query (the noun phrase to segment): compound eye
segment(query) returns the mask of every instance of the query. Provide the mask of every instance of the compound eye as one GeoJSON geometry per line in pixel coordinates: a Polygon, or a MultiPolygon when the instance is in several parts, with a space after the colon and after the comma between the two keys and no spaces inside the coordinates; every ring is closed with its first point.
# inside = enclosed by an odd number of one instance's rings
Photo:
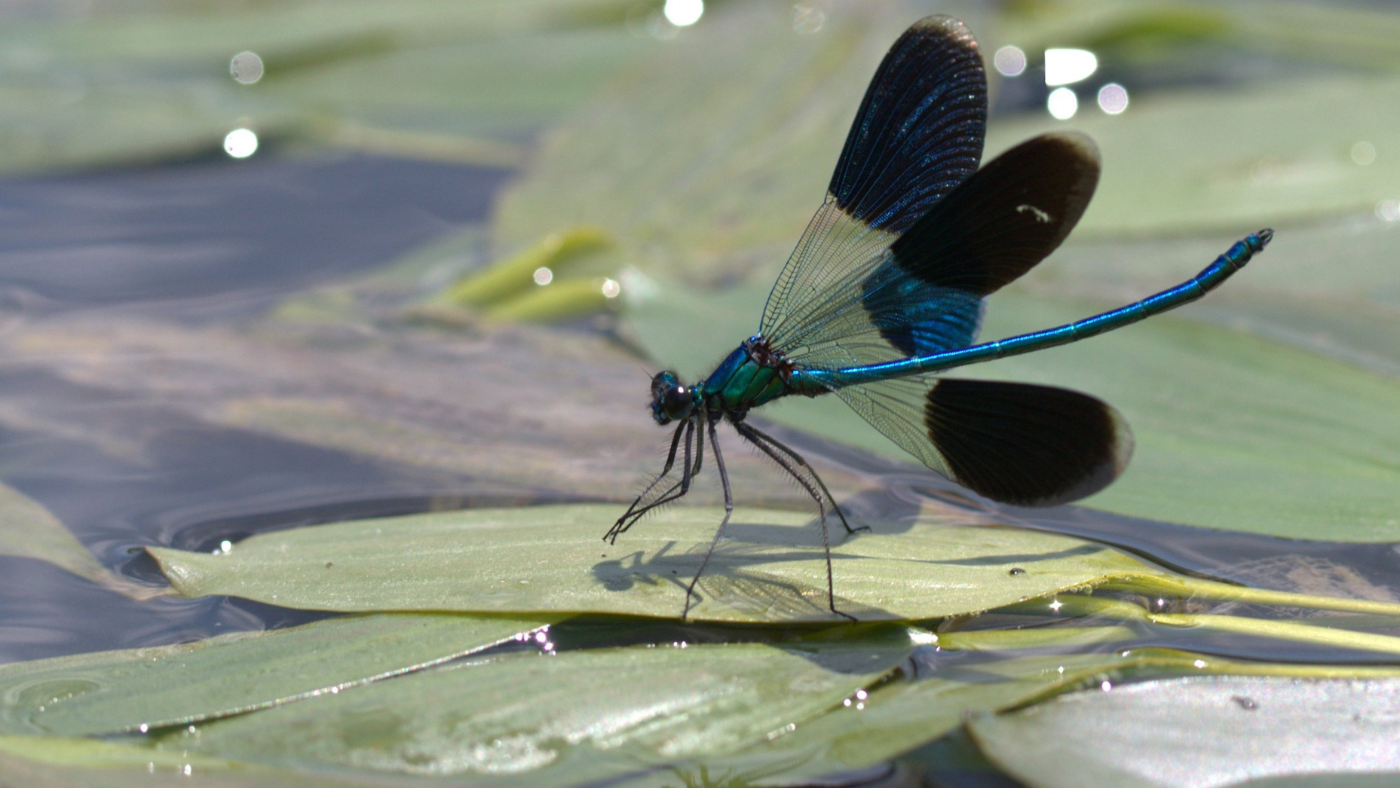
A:
{"type": "Polygon", "coordinates": [[[677,385],[668,389],[664,397],[664,403],[666,410],[674,416],[678,416],[684,410],[688,409],[691,399],[690,395],[685,386],[677,385]]]}
{"type": "Polygon", "coordinates": [[[686,387],[678,384],[667,389],[662,397],[660,402],[662,411],[669,420],[680,420],[686,418],[690,413],[693,407],[693,393],[686,387]]]}

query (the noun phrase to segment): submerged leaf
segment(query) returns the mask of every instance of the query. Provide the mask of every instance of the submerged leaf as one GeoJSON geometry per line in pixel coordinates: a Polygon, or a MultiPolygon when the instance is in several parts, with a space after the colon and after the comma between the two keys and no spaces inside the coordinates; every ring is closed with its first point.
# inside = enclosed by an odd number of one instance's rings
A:
{"type": "MultiPolygon", "coordinates": [[[[622,511],[619,506],[578,505],[438,513],[310,527],[256,536],[238,544],[231,554],[217,556],[160,548],[150,549],[178,592],[187,596],[228,594],[291,607],[342,611],[443,610],[502,613],[585,612],[671,617],[680,615],[688,584],[712,538],[723,511],[708,507],[678,508],[657,514],[623,536],[615,547],[596,540],[622,511]]],[[[1060,590],[1155,572],[1120,552],[1076,539],[1008,528],[955,526],[926,517],[912,524],[872,524],[875,532],[853,535],[831,546],[837,608],[863,620],[926,619],[984,610],[1060,590]]],[[[820,531],[808,516],[799,513],[740,508],[703,575],[691,617],[699,621],[828,621],[838,618],[829,611],[820,531]]]]}
{"type": "Polygon", "coordinates": [[[0,666],[0,731],[7,733],[45,733],[71,736],[155,729],[241,713],[327,694],[447,662],[548,624],[553,619],[520,620],[449,615],[377,616],[337,618],[286,630],[238,633],[182,645],[95,653],[0,666]]]}
{"type": "Polygon", "coordinates": [[[1400,779],[1400,723],[1393,711],[1400,699],[1400,679],[1312,680],[1221,676],[1147,682],[1072,695],[1013,714],[977,717],[969,729],[983,751],[1016,779],[1036,788],[1091,788],[1130,785],[1160,785],[1212,788],[1264,777],[1326,773],[1392,772],[1391,780],[1400,779]],[[1065,746],[1067,734],[1095,743],[1092,747],[1065,746]]]}

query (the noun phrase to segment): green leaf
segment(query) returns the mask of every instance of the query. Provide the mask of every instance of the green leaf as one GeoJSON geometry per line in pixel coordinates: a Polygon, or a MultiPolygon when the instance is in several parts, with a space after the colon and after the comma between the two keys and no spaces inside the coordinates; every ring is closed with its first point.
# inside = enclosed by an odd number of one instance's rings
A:
{"type": "Polygon", "coordinates": [[[1239,677],[1195,677],[1128,685],[1076,694],[1012,714],[976,717],[968,727],[985,754],[1017,780],[1035,788],[1141,785],[1218,786],[1261,777],[1346,772],[1395,772],[1391,780],[1400,779],[1400,724],[1393,712],[1400,697],[1400,679],[1312,680],[1239,677]],[[1093,747],[1068,746],[1066,735],[1093,742],[1093,747]]]}
{"type": "Polygon", "coordinates": [[[1085,111],[1066,123],[1042,114],[990,126],[987,143],[988,157],[1041,132],[1071,127],[1089,134],[1101,148],[1104,173],[1094,198],[1075,231],[1075,237],[1211,231],[1244,232],[1356,211],[1371,212],[1379,200],[1395,199],[1394,184],[1400,177],[1400,146],[1389,131],[1400,121],[1400,79],[1330,78],[1324,82],[1288,82],[1243,93],[1228,92],[1158,95],[1136,102],[1120,116],[1085,111]],[[1352,157],[1353,145],[1366,141],[1374,150],[1361,166],[1352,157]]]}
{"type": "Polygon", "coordinates": [[[470,3],[410,0],[388,10],[377,2],[268,2],[246,6],[110,9],[97,20],[11,19],[0,32],[0,50],[10,52],[0,102],[11,109],[0,143],[0,172],[173,160],[219,150],[225,133],[247,125],[266,138],[290,137],[378,152],[505,166],[519,165],[526,150],[518,142],[586,98],[622,64],[659,43],[629,34],[622,22],[627,10],[608,0],[488,0],[470,3]],[[245,50],[259,54],[266,69],[256,84],[240,85],[229,76],[230,58],[245,50]]]}
{"type": "Polygon", "coordinates": [[[112,591],[136,599],[146,599],[166,593],[164,589],[142,585],[126,580],[105,568],[46,507],[7,485],[0,484],[0,554],[46,561],[112,591]]]}
{"type": "Polygon", "coordinates": [[[347,786],[382,786],[382,781],[374,781],[347,774],[329,776],[257,766],[120,742],[43,736],[0,736],[0,779],[4,784],[37,788],[159,788],[166,786],[185,788],[343,788],[347,786]]]}
{"type": "Polygon", "coordinates": [[[1045,629],[940,633],[935,640],[942,653],[932,658],[933,673],[908,680],[891,680],[842,701],[843,705],[781,736],[756,744],[733,756],[706,761],[709,773],[730,774],[742,780],[775,784],[800,784],[803,780],[875,766],[956,729],[973,713],[1023,707],[1070,690],[1130,679],[1208,673],[1283,676],[1396,676],[1396,669],[1344,668],[1241,662],[1158,648],[1105,649],[1103,653],[1004,653],[1001,658],[980,659],[956,652],[1031,648],[1078,649],[1090,644],[1127,643],[1141,636],[1121,627],[1055,628],[1045,629]]]}
{"type": "MultiPolygon", "coordinates": [[[[1400,381],[1236,330],[1167,315],[1084,342],[955,371],[953,376],[1018,380],[1064,386],[1101,397],[1123,412],[1133,428],[1137,446],[1127,472],[1105,491],[1085,501],[1089,506],[1150,519],[1291,537],[1347,541],[1393,541],[1400,538],[1400,515],[1394,496],[1400,478],[1400,381]]],[[[753,329],[769,286],[743,287],[719,296],[705,296],[655,281],[649,295],[629,295],[627,315],[632,335],[652,357],[685,373],[706,369],[753,329]]],[[[783,400],[755,415],[900,459],[912,459],[833,397],[783,400]]],[[[1111,304],[1079,303],[1011,291],[992,297],[982,335],[989,340],[1070,322],[1111,304]]],[[[1267,253],[1254,265],[1267,265],[1267,253]]]]}
{"type": "MultiPolygon", "coordinates": [[[[1147,658],[1141,652],[1125,657],[1113,652],[1104,654],[1039,655],[965,665],[950,657],[934,676],[886,683],[814,720],[768,742],[763,742],[710,766],[712,771],[729,769],[739,776],[784,784],[874,766],[960,727],[968,713],[1013,707],[1067,689],[1077,688],[1089,679],[1144,665],[1147,658]]],[[[1174,654],[1156,659],[1158,664],[1183,670],[1190,669],[1191,656],[1174,654]]]]}
{"type": "Polygon", "coordinates": [[[231,634],[187,644],[79,655],[0,666],[0,732],[61,734],[71,736],[146,730],[237,714],[340,691],[456,659],[558,620],[545,617],[529,620],[442,615],[378,616],[331,619],[287,630],[231,634]]]}
{"type": "MultiPolygon", "coordinates": [[[[186,596],[228,594],[284,606],[341,611],[438,610],[503,613],[582,612],[674,617],[682,612],[684,590],[710,543],[723,512],[711,507],[682,507],[657,514],[623,536],[615,547],[596,540],[622,511],[617,505],[576,505],[438,513],[310,527],[255,536],[219,556],[160,548],[150,549],[177,591],[186,596]]],[[[1076,539],[1007,528],[962,527],[927,516],[913,524],[874,525],[875,532],[852,535],[832,546],[837,607],[863,620],[926,619],[983,610],[1106,579],[1155,573],[1122,553],[1076,539]]],[[[739,508],[697,589],[702,598],[690,612],[699,621],[828,621],[826,570],[819,529],[802,513],[739,508]]]]}
{"type": "MultiPolygon", "coordinates": [[[[602,226],[620,240],[619,261],[690,282],[714,283],[741,279],[759,265],[770,269],[785,258],[820,201],[853,116],[877,63],[906,26],[927,11],[912,3],[843,3],[824,8],[825,22],[819,36],[794,32],[792,8],[788,4],[730,3],[706,13],[705,22],[618,73],[599,96],[556,129],[524,176],[503,193],[493,222],[497,254],[513,253],[564,227],[581,224],[602,226]]],[[[939,10],[959,15],[976,30],[985,12],[971,3],[939,10]]]]}
{"type": "Polygon", "coordinates": [[[888,642],[858,638],[848,643],[732,644],[695,644],[563,652],[557,655],[519,654],[478,662],[461,663],[329,697],[209,724],[162,742],[160,747],[283,765],[325,764],[429,776],[478,775],[537,786],[574,785],[657,769],[679,760],[711,757],[803,724],[877,678],[881,673],[833,671],[817,657],[842,648],[856,653],[907,652],[913,646],[897,627],[898,637],[888,642]]]}

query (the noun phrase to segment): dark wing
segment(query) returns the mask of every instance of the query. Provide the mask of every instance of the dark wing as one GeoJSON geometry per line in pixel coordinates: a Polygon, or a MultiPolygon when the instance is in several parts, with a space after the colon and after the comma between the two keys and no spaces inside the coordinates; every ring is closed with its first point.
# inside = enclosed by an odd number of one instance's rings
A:
{"type": "Polygon", "coordinates": [[[946,16],[931,16],[912,25],[892,46],[873,77],[852,125],[828,189],[831,200],[845,213],[868,226],[897,234],[903,232],[935,203],[975,171],[981,158],[986,118],[986,78],[979,50],[970,32],[960,21],[946,16]]]}
{"type": "Polygon", "coordinates": [[[850,130],[823,203],[774,286],[763,319],[765,336],[809,310],[811,300],[825,298],[833,289],[861,283],[871,262],[933,205],[976,171],[981,156],[986,116],[986,78],[978,47],[967,28],[951,17],[932,16],[915,23],[894,44],[875,73],[850,130]]]}
{"type": "Polygon", "coordinates": [[[902,235],[857,228],[857,222],[830,202],[819,210],[794,256],[798,273],[789,281],[802,283],[771,294],[760,333],[801,367],[832,369],[885,362],[965,346],[974,340],[983,298],[1026,272],[1060,245],[1082,215],[1092,197],[1099,175],[1099,156],[1092,141],[1079,133],[1055,133],[1033,138],[997,157],[934,205],[902,235]],[[830,240],[825,248],[806,243],[813,234],[830,240]]]}
{"type": "MultiPolygon", "coordinates": [[[[787,337],[774,344],[803,366],[839,367],[927,354],[972,343],[982,298],[1026,272],[1058,246],[1085,210],[1098,180],[1098,156],[1090,140],[1075,134],[1052,134],[1030,140],[995,159],[940,202],[864,270],[862,286],[852,295],[837,293],[812,309],[792,351],[787,337]]],[[[1022,505],[1052,505],[1075,500],[1101,490],[1122,472],[1132,452],[1132,435],[1126,423],[1107,403],[1064,389],[1022,384],[917,377],[877,382],[836,391],[858,414],[927,466],[991,499],[1022,505]]]]}
{"type": "Polygon", "coordinates": [[[1038,385],[961,379],[908,378],[843,389],[836,391],[861,416],[928,467],[992,500],[1027,506],[1044,506],[1066,503],[1096,493],[1113,481],[1127,466],[1134,444],[1127,422],[1112,407],[1098,399],[1069,390],[1038,385]]]}
{"type": "Polygon", "coordinates": [[[1079,133],[1054,133],[1032,138],[997,157],[953,193],[933,207],[889,248],[900,270],[925,283],[988,295],[1022,275],[1056,249],[1077,223],[1092,198],[1100,172],[1099,152],[1090,138],[1079,133]]]}

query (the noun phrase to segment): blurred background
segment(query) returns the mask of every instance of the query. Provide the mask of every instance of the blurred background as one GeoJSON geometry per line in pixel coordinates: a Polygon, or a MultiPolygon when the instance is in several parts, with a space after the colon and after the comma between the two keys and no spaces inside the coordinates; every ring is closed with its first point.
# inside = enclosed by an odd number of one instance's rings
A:
{"type": "MultiPolygon", "coordinates": [[[[663,447],[645,409],[648,376],[664,363],[692,377],[755,330],[766,291],[819,200],[864,89],[885,48],[917,17],[940,12],[963,18],[980,41],[992,89],[987,157],[1046,129],[1080,128],[1101,146],[1105,171],[1095,200],[1065,248],[989,305],[984,338],[1046,327],[1142,297],[1191,276],[1245,233],[1274,226],[1278,239],[1254,265],[1200,305],[1117,335],[968,373],[1054,383],[1101,395],[1129,416],[1139,439],[1134,464],[1121,481],[1085,504],[1116,516],[1172,524],[1197,551],[1244,564],[1206,529],[1349,542],[1400,541],[1400,23],[1400,4],[1390,2],[1023,0],[997,3],[878,0],[399,0],[130,0],[0,1],[0,481],[0,661],[165,642],[305,620],[308,615],[236,601],[167,599],[141,545],[217,550],[253,532],[354,517],[472,506],[629,499],[663,447]]],[[[814,401],[764,414],[819,458],[827,441],[859,448],[870,462],[822,465],[839,498],[872,487],[904,456],[837,402],[814,401]]],[[[802,508],[805,498],[755,457],[737,457],[741,501],[802,508]]],[[[1365,594],[1395,597],[1379,580],[1365,594]]]]}

